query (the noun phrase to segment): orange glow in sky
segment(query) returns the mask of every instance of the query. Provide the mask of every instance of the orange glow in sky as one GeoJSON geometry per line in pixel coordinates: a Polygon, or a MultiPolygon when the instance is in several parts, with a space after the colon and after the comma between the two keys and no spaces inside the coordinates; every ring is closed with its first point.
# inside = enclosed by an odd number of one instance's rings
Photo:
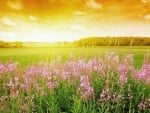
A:
{"type": "Polygon", "coordinates": [[[42,42],[48,41],[52,42],[63,41],[70,41],[77,40],[81,38],[93,36],[145,36],[150,37],[150,0],[0,0],[0,40],[11,41],[37,41],[42,42]]]}

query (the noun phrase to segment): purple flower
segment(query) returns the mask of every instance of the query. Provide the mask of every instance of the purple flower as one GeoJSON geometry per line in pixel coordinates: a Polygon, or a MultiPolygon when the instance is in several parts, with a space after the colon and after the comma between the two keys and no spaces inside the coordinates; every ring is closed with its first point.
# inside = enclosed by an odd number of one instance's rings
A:
{"type": "Polygon", "coordinates": [[[82,76],[81,75],[80,82],[81,82],[80,86],[79,91],[81,95],[82,99],[87,100],[93,97],[94,95],[94,90],[92,86],[90,85],[89,81],[89,77],[86,75],[82,76]]]}
{"type": "Polygon", "coordinates": [[[138,108],[141,110],[145,110],[146,107],[144,103],[140,102],[138,105],[138,108]]]}
{"type": "Polygon", "coordinates": [[[122,84],[127,83],[127,76],[123,74],[119,76],[119,80],[120,84],[124,85],[122,84]]]}
{"type": "Polygon", "coordinates": [[[126,75],[128,71],[128,70],[127,66],[124,64],[119,64],[118,68],[118,72],[121,76],[123,74],[126,75]]]}
{"type": "Polygon", "coordinates": [[[15,63],[9,63],[7,66],[7,71],[14,71],[18,68],[18,64],[20,63],[17,62],[15,63]]]}
{"type": "Polygon", "coordinates": [[[6,68],[4,64],[0,63],[0,74],[4,73],[6,70],[6,68]]]}

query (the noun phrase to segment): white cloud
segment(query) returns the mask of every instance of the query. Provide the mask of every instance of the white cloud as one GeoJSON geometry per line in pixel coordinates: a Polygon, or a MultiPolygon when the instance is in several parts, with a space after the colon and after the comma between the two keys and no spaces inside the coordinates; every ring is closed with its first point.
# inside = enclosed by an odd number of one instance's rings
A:
{"type": "Polygon", "coordinates": [[[80,11],[76,11],[74,14],[77,16],[83,16],[87,13],[86,12],[80,11]]]}
{"type": "Polygon", "coordinates": [[[144,17],[145,20],[150,20],[150,14],[146,15],[144,17]]]}
{"type": "Polygon", "coordinates": [[[2,22],[4,25],[12,27],[16,25],[16,24],[12,19],[5,17],[3,19],[2,17],[2,22]]]}
{"type": "Polygon", "coordinates": [[[100,9],[104,6],[102,4],[98,3],[94,0],[88,0],[86,4],[89,8],[95,9],[98,10],[96,9],[100,9]]]}
{"type": "Polygon", "coordinates": [[[150,0],[140,0],[144,3],[146,3],[150,2],[150,0]]]}
{"type": "Polygon", "coordinates": [[[9,6],[7,7],[9,7],[15,10],[21,10],[23,6],[22,2],[20,0],[18,1],[14,1],[10,0],[5,3],[9,6]]]}
{"type": "Polygon", "coordinates": [[[29,20],[34,21],[38,20],[37,19],[35,16],[31,15],[27,18],[29,18],[29,20]]]}

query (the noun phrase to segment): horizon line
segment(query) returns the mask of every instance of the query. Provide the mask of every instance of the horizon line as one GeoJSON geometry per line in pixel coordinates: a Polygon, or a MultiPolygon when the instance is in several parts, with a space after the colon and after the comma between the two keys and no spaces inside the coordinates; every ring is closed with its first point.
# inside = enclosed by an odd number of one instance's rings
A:
{"type": "Polygon", "coordinates": [[[69,43],[81,40],[81,39],[94,38],[150,38],[150,36],[90,36],[88,37],[81,38],[74,40],[67,40],[53,41],[48,40],[47,42],[46,40],[40,41],[35,41],[37,40],[33,41],[28,41],[14,40],[8,40],[0,39],[0,41],[7,42],[11,42],[9,43],[13,42],[11,43],[15,42],[19,42],[30,43],[59,43],[68,42],[69,43]]]}

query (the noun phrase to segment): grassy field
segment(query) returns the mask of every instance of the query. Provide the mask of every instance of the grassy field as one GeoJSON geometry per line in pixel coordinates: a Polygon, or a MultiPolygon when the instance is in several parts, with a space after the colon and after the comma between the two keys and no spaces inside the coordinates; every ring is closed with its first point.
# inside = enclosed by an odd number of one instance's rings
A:
{"type": "Polygon", "coordinates": [[[149,47],[105,47],[77,48],[68,48],[66,47],[62,48],[51,48],[1,48],[0,51],[0,113],[150,113],[150,68],[149,55],[143,63],[144,57],[148,51],[149,47]]]}
{"type": "Polygon", "coordinates": [[[134,57],[134,64],[136,67],[140,67],[143,62],[143,59],[147,52],[150,47],[143,47],[145,46],[139,47],[130,47],[126,46],[128,47],[80,47],[76,48],[72,47],[71,48],[67,47],[60,47],[62,48],[57,47],[45,48],[0,48],[0,61],[5,62],[13,60],[14,61],[18,61],[22,66],[40,61],[51,61],[61,57],[62,61],[68,60],[70,57],[71,56],[75,58],[76,59],[83,58],[83,57],[87,59],[94,57],[104,57],[104,55],[108,52],[112,52],[117,51],[120,57],[121,56],[125,54],[132,53],[133,53],[134,57]]]}

